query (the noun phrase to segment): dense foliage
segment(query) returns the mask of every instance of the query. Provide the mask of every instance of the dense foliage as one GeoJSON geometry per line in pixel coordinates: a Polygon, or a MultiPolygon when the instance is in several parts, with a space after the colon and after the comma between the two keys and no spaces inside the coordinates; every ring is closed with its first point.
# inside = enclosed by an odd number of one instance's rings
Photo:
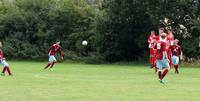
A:
{"type": "MultiPolygon", "coordinates": [[[[73,54],[77,53],[78,55],[82,55],[81,50],[85,47],[81,47],[81,40],[89,38],[91,36],[92,24],[94,16],[94,13],[92,9],[85,1],[81,0],[78,1],[74,0],[16,0],[12,0],[8,1],[4,0],[0,2],[0,36],[1,40],[5,42],[5,52],[9,57],[16,58],[21,58],[42,59],[47,57],[47,48],[53,43],[58,40],[62,42],[63,49],[65,52],[66,56],[70,56],[67,54],[73,54]]],[[[68,58],[73,58],[72,56],[68,58]]]]}
{"type": "Polygon", "coordinates": [[[147,45],[146,40],[149,34],[150,30],[156,30],[160,27],[166,27],[171,26],[174,31],[175,37],[179,39],[183,48],[184,55],[187,57],[196,57],[200,56],[199,41],[200,41],[199,20],[200,8],[198,0],[105,0],[101,7],[101,11],[97,18],[97,24],[96,28],[97,32],[96,34],[98,51],[104,55],[105,59],[109,61],[130,60],[137,60],[144,59],[144,57],[148,57],[147,53],[147,45]],[[171,22],[170,25],[166,25],[162,23],[162,22],[165,17],[169,18],[171,22]],[[184,29],[179,26],[184,24],[185,28],[184,29]]]}
{"type": "Polygon", "coordinates": [[[169,18],[173,29],[176,38],[180,39],[183,49],[185,57],[200,57],[200,51],[199,47],[200,37],[200,5],[199,0],[104,0],[100,5],[99,9],[87,4],[86,0],[0,0],[0,40],[4,42],[4,50],[7,57],[12,58],[33,59],[38,60],[47,58],[47,48],[53,43],[58,40],[62,42],[62,44],[66,59],[78,60],[83,59],[88,63],[101,62],[98,60],[110,61],[108,62],[121,61],[127,61],[146,60],[148,57],[148,47],[146,40],[151,30],[156,30],[160,27],[167,27],[160,22],[166,17],[169,18]],[[80,42],[84,40],[88,40],[90,44],[86,47],[82,46],[80,42]],[[185,29],[181,28],[180,25],[184,25],[185,29]]]}

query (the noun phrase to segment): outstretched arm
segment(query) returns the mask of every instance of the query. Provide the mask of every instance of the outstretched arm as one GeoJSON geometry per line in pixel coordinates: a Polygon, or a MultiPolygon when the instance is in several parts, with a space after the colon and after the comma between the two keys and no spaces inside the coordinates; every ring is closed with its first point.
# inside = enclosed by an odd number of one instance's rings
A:
{"type": "Polygon", "coordinates": [[[180,59],[181,60],[183,60],[183,53],[181,47],[180,49],[180,53],[179,51],[180,55],[179,53],[180,59]]]}
{"type": "Polygon", "coordinates": [[[0,50],[0,59],[3,59],[3,52],[4,51],[0,50]]]}
{"type": "Polygon", "coordinates": [[[167,59],[169,61],[168,55],[166,51],[163,51],[163,59],[167,59]]]}
{"type": "Polygon", "coordinates": [[[163,57],[161,58],[166,59],[169,61],[169,60],[166,48],[166,44],[162,44],[161,47],[161,48],[163,52],[163,57]]]}
{"type": "Polygon", "coordinates": [[[48,55],[50,53],[53,46],[53,45],[49,47],[48,50],[48,55]]]}
{"type": "Polygon", "coordinates": [[[151,39],[150,35],[147,39],[147,41],[150,45],[151,41],[151,39]]]}
{"type": "Polygon", "coordinates": [[[59,53],[62,60],[64,56],[64,55],[62,50],[63,49],[59,48],[59,53]]]}

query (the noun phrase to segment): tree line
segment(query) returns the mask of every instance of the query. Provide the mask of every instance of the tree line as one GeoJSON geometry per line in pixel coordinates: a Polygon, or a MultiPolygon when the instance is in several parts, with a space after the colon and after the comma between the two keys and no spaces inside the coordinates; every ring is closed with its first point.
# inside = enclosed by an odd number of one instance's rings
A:
{"type": "Polygon", "coordinates": [[[61,41],[65,56],[66,59],[81,61],[84,61],[88,63],[98,63],[106,61],[108,62],[125,61],[133,61],[146,60],[148,57],[147,38],[151,30],[156,30],[160,27],[167,27],[163,25],[161,20],[165,17],[169,18],[171,22],[170,25],[173,29],[175,37],[179,39],[183,48],[184,55],[187,57],[199,58],[200,54],[199,42],[200,40],[200,5],[199,0],[104,0],[98,8],[91,6],[84,0],[0,0],[0,40],[4,42],[4,50],[8,58],[17,58],[26,59],[43,60],[47,58],[47,48],[56,41],[61,41]],[[81,45],[82,40],[87,40],[89,43],[87,47],[81,45]]]}

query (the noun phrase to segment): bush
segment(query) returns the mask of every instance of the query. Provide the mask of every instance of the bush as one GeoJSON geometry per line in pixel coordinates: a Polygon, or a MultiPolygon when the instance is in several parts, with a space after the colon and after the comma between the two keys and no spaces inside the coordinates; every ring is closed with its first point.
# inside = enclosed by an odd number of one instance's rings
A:
{"type": "Polygon", "coordinates": [[[106,63],[103,58],[102,56],[101,56],[97,53],[92,53],[89,57],[85,57],[84,62],[88,64],[99,64],[106,63]]]}
{"type": "MultiPolygon", "coordinates": [[[[1,41],[5,42],[5,50],[6,56],[12,58],[35,59],[41,59],[46,58],[47,54],[47,50],[49,46],[58,40],[62,42],[62,46],[64,51],[68,50],[74,52],[74,54],[78,54],[79,50],[79,45],[77,45],[78,42],[81,46],[80,40],[87,39],[91,36],[91,29],[93,28],[92,23],[95,16],[94,10],[83,0],[37,0],[1,0],[0,7],[0,35],[1,41]]],[[[72,58],[77,58],[76,55],[72,55],[71,59],[72,58]]]]}

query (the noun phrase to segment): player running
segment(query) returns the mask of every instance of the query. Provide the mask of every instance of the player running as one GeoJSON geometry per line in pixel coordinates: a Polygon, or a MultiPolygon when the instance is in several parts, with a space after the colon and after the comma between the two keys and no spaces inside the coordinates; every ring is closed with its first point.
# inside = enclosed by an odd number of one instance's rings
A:
{"type": "Polygon", "coordinates": [[[156,49],[154,48],[155,46],[155,41],[154,37],[156,36],[155,33],[155,31],[151,31],[151,33],[149,37],[148,38],[149,47],[150,51],[150,61],[149,59],[151,66],[151,68],[154,68],[155,66],[155,62],[156,58],[155,57],[156,49]]]}
{"type": "Polygon", "coordinates": [[[158,76],[160,83],[164,83],[163,79],[167,74],[169,70],[169,60],[167,55],[166,44],[167,46],[166,37],[166,33],[161,33],[160,35],[160,39],[161,40],[157,41],[156,46],[157,51],[156,54],[156,66],[158,69],[158,76]]]}
{"type": "Polygon", "coordinates": [[[182,53],[181,47],[178,45],[179,40],[177,39],[174,40],[174,46],[173,44],[170,48],[172,53],[172,63],[174,66],[175,70],[175,74],[179,74],[179,69],[178,71],[179,65],[179,57],[181,57],[182,53]]]}
{"type": "Polygon", "coordinates": [[[169,63],[171,69],[172,63],[172,56],[171,58],[172,55],[170,47],[173,45],[174,37],[173,33],[171,29],[168,29],[167,32],[168,33],[166,37],[167,43],[167,49],[168,59],[170,60],[169,63]]]}
{"type": "Polygon", "coordinates": [[[57,42],[48,48],[49,62],[45,68],[44,69],[44,70],[48,68],[52,71],[52,67],[54,66],[57,61],[55,57],[56,52],[59,51],[59,53],[61,57],[62,61],[63,59],[63,52],[60,45],[60,42],[57,42]]]}
{"type": "Polygon", "coordinates": [[[9,65],[6,61],[5,56],[4,58],[4,54],[2,50],[3,45],[1,41],[0,44],[0,64],[4,65],[3,66],[3,70],[1,74],[3,76],[5,76],[5,72],[7,71],[10,77],[11,75],[12,77],[11,69],[10,71],[9,65]]]}

